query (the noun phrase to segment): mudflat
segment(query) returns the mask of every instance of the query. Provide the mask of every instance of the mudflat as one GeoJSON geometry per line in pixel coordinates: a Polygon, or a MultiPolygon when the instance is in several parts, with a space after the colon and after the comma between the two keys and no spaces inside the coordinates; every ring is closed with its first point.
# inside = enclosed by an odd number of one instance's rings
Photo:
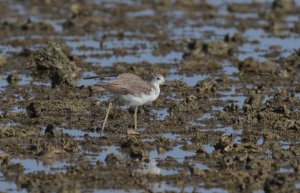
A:
{"type": "Polygon", "coordinates": [[[299,20],[300,4],[291,0],[259,1],[132,1],[80,0],[69,1],[53,0],[37,1],[5,0],[0,2],[0,180],[1,192],[202,192],[300,192],[300,75],[300,24],[299,20]],[[138,113],[138,135],[131,135],[126,132],[134,128],[133,121],[134,110],[104,91],[97,89],[94,85],[126,72],[148,79],[152,73],[160,73],[166,78],[167,85],[161,88],[161,94],[153,104],[141,106],[138,113]],[[109,100],[113,100],[114,105],[108,119],[108,124],[104,132],[100,133],[109,100]]]}

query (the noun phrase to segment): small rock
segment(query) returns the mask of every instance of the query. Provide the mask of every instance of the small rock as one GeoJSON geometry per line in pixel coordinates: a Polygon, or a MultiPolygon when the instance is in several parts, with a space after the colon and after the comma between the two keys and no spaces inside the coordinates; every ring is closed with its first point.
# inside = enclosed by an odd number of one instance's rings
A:
{"type": "Polygon", "coordinates": [[[27,113],[30,118],[36,118],[41,116],[41,109],[37,107],[37,105],[33,102],[31,102],[26,109],[27,113]]]}
{"type": "Polygon", "coordinates": [[[19,78],[17,74],[9,74],[6,79],[8,83],[10,83],[11,84],[16,82],[19,81],[19,78]]]}
{"type": "Polygon", "coordinates": [[[45,134],[52,137],[54,136],[54,126],[52,124],[48,124],[45,130],[45,134]]]}
{"type": "Polygon", "coordinates": [[[135,147],[131,147],[130,149],[130,153],[131,157],[137,158],[141,159],[149,156],[149,152],[144,149],[145,148],[135,147]]]}
{"type": "Polygon", "coordinates": [[[202,170],[194,166],[191,166],[189,169],[191,173],[191,175],[196,176],[205,176],[205,172],[202,170]]]}
{"type": "Polygon", "coordinates": [[[119,155],[112,153],[110,154],[108,154],[105,159],[105,163],[108,165],[118,165],[122,163],[123,162],[123,158],[119,155]]]}
{"type": "Polygon", "coordinates": [[[128,130],[127,131],[127,135],[140,135],[140,133],[134,130],[130,130],[132,129],[128,130]]]}

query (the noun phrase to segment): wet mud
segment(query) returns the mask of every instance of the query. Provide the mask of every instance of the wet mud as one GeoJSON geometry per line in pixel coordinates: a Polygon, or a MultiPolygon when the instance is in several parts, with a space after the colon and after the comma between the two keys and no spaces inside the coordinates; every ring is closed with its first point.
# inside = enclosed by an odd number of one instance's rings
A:
{"type": "Polygon", "coordinates": [[[299,22],[300,4],[296,1],[175,1],[109,1],[103,0],[79,1],[24,1],[15,0],[0,2],[0,127],[0,192],[223,192],[300,192],[300,75],[300,28],[299,22]],[[138,107],[138,133],[127,132],[134,128],[133,119],[134,110],[117,98],[94,86],[124,72],[134,73],[146,79],[153,73],[162,73],[167,81],[166,85],[161,87],[161,94],[153,104],[138,107]],[[108,118],[108,126],[101,132],[103,121],[109,102],[113,102],[112,111],[108,118]]]}

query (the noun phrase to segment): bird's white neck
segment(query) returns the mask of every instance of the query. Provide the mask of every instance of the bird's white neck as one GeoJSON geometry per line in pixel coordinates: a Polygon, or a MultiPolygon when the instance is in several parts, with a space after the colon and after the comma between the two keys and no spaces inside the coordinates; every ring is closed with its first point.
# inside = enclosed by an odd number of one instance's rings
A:
{"type": "Polygon", "coordinates": [[[160,87],[159,83],[155,82],[151,82],[152,86],[154,87],[155,91],[155,92],[158,96],[160,92],[160,87]]]}

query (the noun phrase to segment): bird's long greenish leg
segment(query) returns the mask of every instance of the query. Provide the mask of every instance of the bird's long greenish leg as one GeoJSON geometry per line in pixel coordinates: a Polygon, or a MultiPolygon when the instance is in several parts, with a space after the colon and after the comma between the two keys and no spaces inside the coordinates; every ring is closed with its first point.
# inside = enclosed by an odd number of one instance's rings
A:
{"type": "Polygon", "coordinates": [[[138,107],[135,107],[134,118],[135,131],[136,129],[137,131],[137,113],[138,107]]]}
{"type": "Polygon", "coordinates": [[[109,113],[109,112],[112,107],[112,103],[110,101],[106,114],[105,119],[104,119],[101,132],[103,131],[106,125],[109,113]]]}

